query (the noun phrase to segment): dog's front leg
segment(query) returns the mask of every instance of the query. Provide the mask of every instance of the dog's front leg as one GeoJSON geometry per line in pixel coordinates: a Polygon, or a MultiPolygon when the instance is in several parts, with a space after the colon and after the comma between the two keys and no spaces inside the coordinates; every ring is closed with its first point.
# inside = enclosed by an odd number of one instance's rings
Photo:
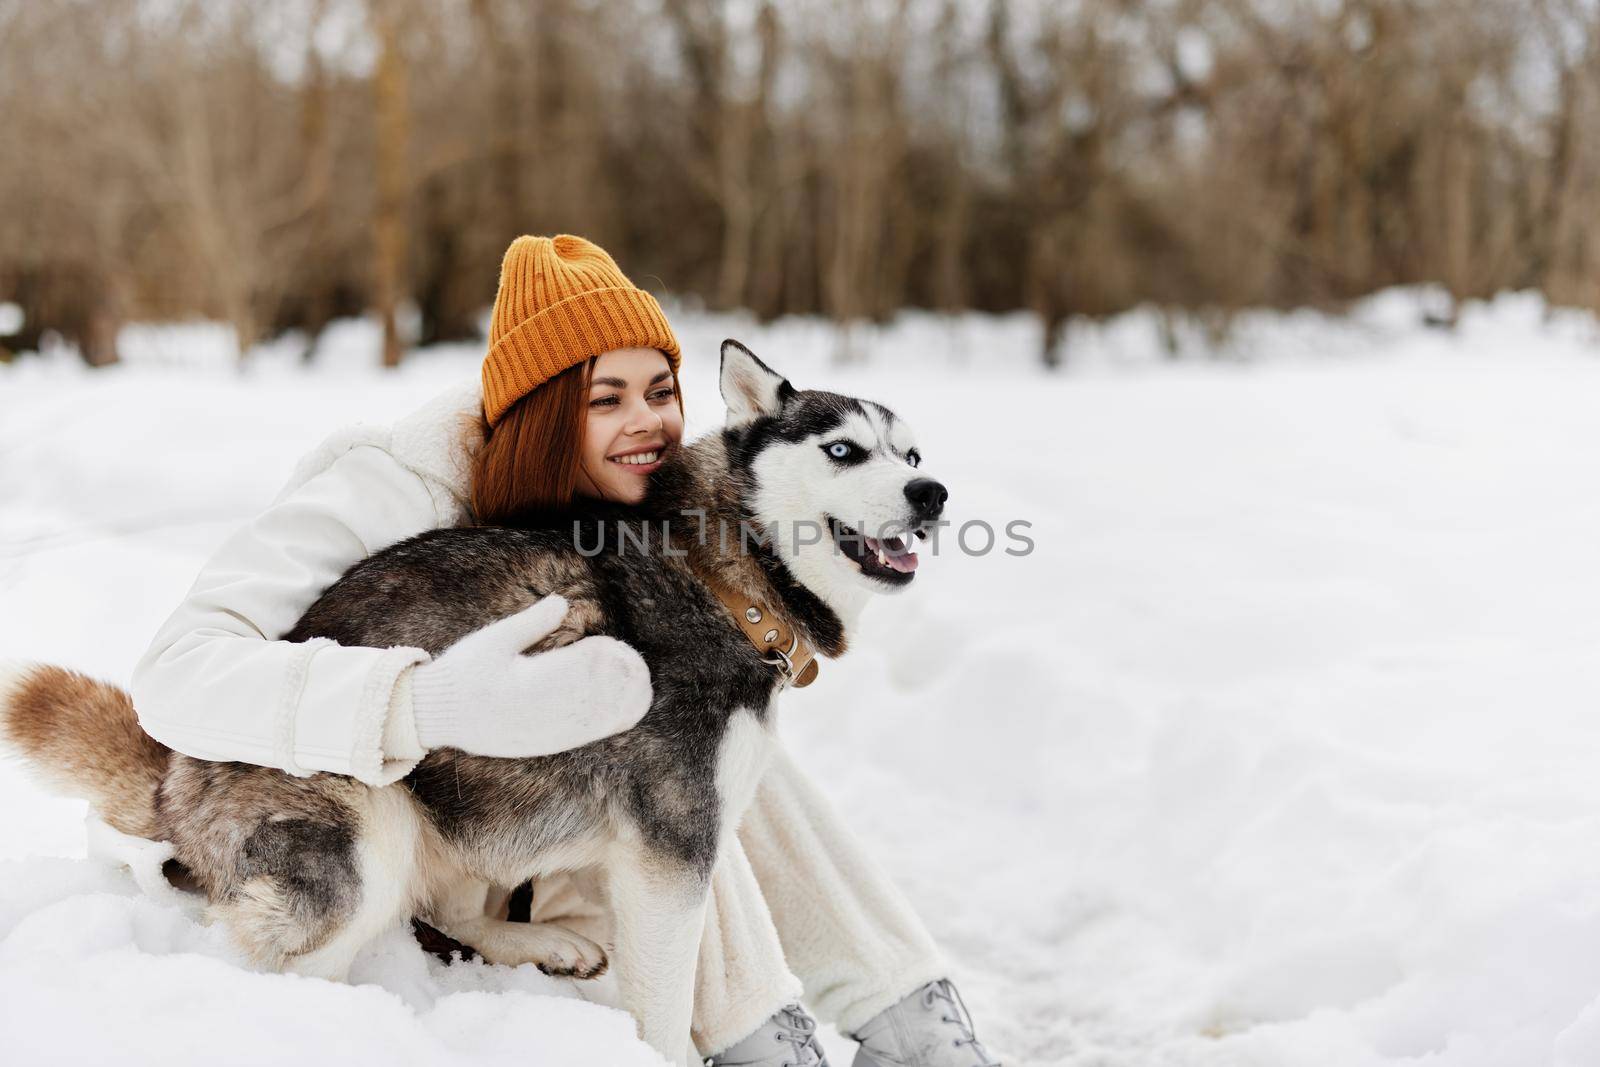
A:
{"type": "Polygon", "coordinates": [[[624,1003],[637,1020],[641,1038],[669,1060],[694,1065],[700,1062],[690,1039],[696,964],[709,894],[709,876],[689,864],[657,854],[640,843],[621,846],[609,868],[609,892],[615,918],[615,942],[613,958],[624,1003]]]}

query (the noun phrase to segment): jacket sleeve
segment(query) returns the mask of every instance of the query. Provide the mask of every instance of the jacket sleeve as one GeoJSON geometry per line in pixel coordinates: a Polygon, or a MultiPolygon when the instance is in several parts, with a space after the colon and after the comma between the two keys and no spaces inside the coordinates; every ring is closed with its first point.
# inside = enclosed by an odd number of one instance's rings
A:
{"type": "Polygon", "coordinates": [[[245,762],[279,768],[301,777],[321,770],[344,774],[377,786],[397,780],[417,764],[421,748],[395,743],[403,734],[388,720],[410,712],[402,674],[430,657],[422,649],[346,647],[324,639],[298,643],[277,640],[348,567],[386,546],[439,524],[433,497],[424,481],[381,447],[362,445],[349,450],[232,535],[205,565],[193,586],[134,669],[130,688],[141,724],[151,736],[179,752],[209,760],[245,762]]]}

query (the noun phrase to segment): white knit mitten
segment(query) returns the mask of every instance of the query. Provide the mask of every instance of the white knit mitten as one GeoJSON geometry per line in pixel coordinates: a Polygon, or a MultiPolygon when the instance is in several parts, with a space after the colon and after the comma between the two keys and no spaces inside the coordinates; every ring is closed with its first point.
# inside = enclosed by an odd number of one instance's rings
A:
{"type": "Polygon", "coordinates": [[[477,755],[506,758],[543,756],[571,749],[630,728],[646,714],[652,699],[649,671],[642,657],[630,646],[607,636],[591,636],[552,650],[524,656],[523,651],[558,628],[569,607],[566,599],[553,593],[520,612],[464,637],[434,659],[409,669],[412,713],[418,742],[425,749],[452,747],[477,755]]]}

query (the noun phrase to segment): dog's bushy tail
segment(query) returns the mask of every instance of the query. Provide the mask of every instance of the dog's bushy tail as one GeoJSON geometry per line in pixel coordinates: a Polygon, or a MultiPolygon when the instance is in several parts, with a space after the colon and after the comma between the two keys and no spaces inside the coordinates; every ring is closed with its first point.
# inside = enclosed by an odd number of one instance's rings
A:
{"type": "Polygon", "coordinates": [[[88,799],[105,822],[123,833],[154,839],[158,837],[154,797],[168,766],[170,750],[142,731],[129,695],[121,689],[71,670],[43,664],[0,663],[0,741],[23,760],[49,788],[88,799]]]}

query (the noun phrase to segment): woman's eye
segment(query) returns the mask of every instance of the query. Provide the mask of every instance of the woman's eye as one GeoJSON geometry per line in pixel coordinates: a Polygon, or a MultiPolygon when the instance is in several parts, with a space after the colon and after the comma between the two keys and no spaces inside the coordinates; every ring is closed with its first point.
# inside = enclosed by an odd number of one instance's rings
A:
{"type": "Polygon", "coordinates": [[[664,400],[672,398],[674,394],[673,388],[665,388],[652,394],[652,400],[664,400]]]}
{"type": "Polygon", "coordinates": [[[594,399],[590,401],[590,406],[613,406],[619,402],[618,397],[611,395],[594,399]]]}

